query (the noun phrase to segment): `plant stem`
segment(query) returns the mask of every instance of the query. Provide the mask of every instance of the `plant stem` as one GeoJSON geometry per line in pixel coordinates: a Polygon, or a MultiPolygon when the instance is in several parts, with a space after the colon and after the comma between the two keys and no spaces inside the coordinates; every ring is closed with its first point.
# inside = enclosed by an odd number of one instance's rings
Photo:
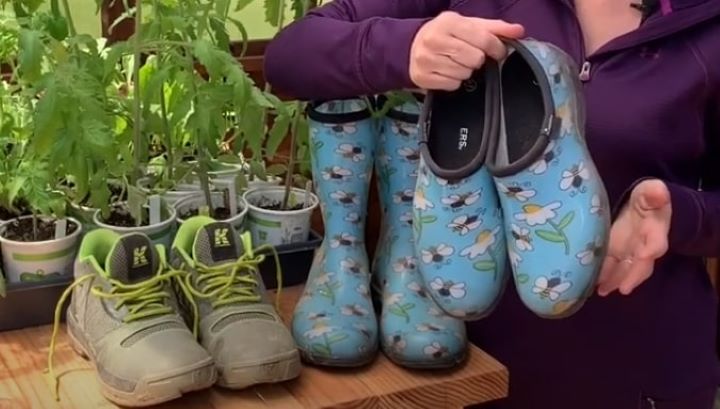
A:
{"type": "Polygon", "coordinates": [[[290,152],[286,174],[285,183],[285,191],[283,199],[282,208],[283,210],[287,210],[292,186],[292,180],[294,172],[296,157],[297,132],[299,124],[303,114],[303,104],[301,101],[297,101],[290,132],[290,147],[289,152],[290,152]]]}
{"type": "Polygon", "coordinates": [[[68,26],[68,28],[70,36],[74,36],[77,34],[76,30],[72,16],[68,0],[62,0],[63,9],[67,20],[68,26]]]}
{"type": "Polygon", "coordinates": [[[132,182],[136,183],[138,179],[142,176],[141,172],[142,152],[141,147],[142,143],[141,120],[141,108],[140,77],[139,77],[141,58],[141,39],[142,17],[142,0],[136,0],[135,2],[134,47],[133,86],[134,96],[134,125],[133,134],[134,152],[135,168],[133,172],[133,178],[132,182]]]}
{"type": "Polygon", "coordinates": [[[38,231],[38,218],[37,214],[33,212],[32,216],[33,226],[33,237],[34,241],[37,241],[38,231]]]}
{"type": "Polygon", "coordinates": [[[160,103],[161,113],[163,125],[163,131],[166,137],[166,147],[168,168],[168,177],[170,180],[174,180],[174,168],[175,164],[174,160],[175,154],[174,156],[173,136],[169,124],[167,115],[167,111],[165,99],[164,82],[160,86],[160,103]]]}

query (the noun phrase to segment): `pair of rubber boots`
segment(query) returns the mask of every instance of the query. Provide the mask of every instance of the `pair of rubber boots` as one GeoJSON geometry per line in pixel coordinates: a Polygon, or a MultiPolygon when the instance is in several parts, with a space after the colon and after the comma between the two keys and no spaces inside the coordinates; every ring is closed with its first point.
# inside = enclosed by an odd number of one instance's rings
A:
{"type": "Polygon", "coordinates": [[[421,167],[414,204],[415,243],[421,256],[420,270],[429,292],[442,310],[451,316],[467,320],[476,320],[490,314],[501,297],[511,270],[519,297],[528,309],[543,318],[562,318],[577,312],[593,291],[606,251],[610,226],[607,194],[587,148],[584,136],[584,108],[578,69],[569,56],[553,45],[532,40],[507,41],[509,55],[502,61],[489,61],[455,92],[431,93],[427,98],[422,120],[424,129],[421,142],[421,167]]]}
{"type": "Polygon", "coordinates": [[[467,346],[464,323],[443,314],[429,296],[417,268],[412,226],[412,204],[419,166],[419,139],[418,124],[421,102],[410,101],[393,108],[382,118],[373,117],[372,112],[381,110],[387,101],[381,97],[373,100],[355,99],[312,104],[309,113],[311,129],[312,168],[325,226],[325,240],[318,250],[302,297],[295,310],[292,327],[294,336],[305,360],[314,364],[330,366],[361,366],[375,359],[380,346],[390,359],[401,366],[419,368],[441,368],[454,366],[465,358],[467,346]],[[368,258],[364,237],[370,184],[374,167],[383,219],[379,240],[372,263],[368,258]]]}
{"type": "Polygon", "coordinates": [[[303,296],[294,313],[293,332],[305,360],[318,364],[338,366],[362,365],[372,360],[377,347],[377,337],[388,358],[405,367],[450,367],[463,360],[467,347],[462,321],[479,319],[490,313],[502,295],[511,268],[521,300],[540,317],[561,318],[578,310],[593,289],[606,249],[609,231],[609,209],[607,195],[584,142],[584,112],[577,67],[568,55],[552,45],[528,39],[508,42],[509,56],[502,62],[489,61],[456,92],[428,92],[421,115],[419,137],[412,112],[392,111],[382,121],[379,134],[374,135],[374,123],[361,100],[324,103],[311,112],[312,128],[313,169],[326,227],[325,241],[317,255],[303,296]],[[374,155],[384,215],[383,228],[371,280],[363,241],[368,187],[374,155]],[[371,281],[381,295],[379,335],[368,287],[371,281]]]}
{"type": "MultiPolygon", "coordinates": [[[[298,376],[301,369],[300,356],[291,334],[278,315],[267,294],[257,267],[266,256],[254,249],[248,232],[239,237],[230,224],[202,216],[186,220],[179,228],[167,262],[163,245],[154,246],[145,234],[133,233],[121,236],[109,230],[99,229],[88,233],[82,241],[75,266],[75,281],[60,301],[58,309],[71,293],[72,301],[67,312],[67,329],[71,344],[76,351],[93,362],[103,394],[111,401],[122,406],[149,406],[175,399],[185,393],[210,387],[214,384],[225,388],[242,389],[256,384],[281,382],[298,376]]],[[[49,365],[53,373],[51,354],[49,365]]]]}

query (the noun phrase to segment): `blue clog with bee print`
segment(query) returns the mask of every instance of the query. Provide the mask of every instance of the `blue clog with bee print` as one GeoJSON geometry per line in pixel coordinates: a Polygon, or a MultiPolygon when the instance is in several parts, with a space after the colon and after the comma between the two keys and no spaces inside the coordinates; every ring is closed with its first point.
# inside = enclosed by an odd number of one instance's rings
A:
{"type": "Polygon", "coordinates": [[[378,334],[377,318],[371,301],[369,263],[364,241],[364,226],[373,161],[376,127],[368,105],[362,99],[354,99],[313,104],[309,107],[310,131],[309,141],[312,151],[312,170],[317,194],[320,200],[325,229],[324,241],[315,256],[303,295],[295,308],[292,326],[293,334],[305,361],[317,365],[349,367],[367,364],[375,357],[378,349],[378,334]]]}
{"type": "Polygon", "coordinates": [[[506,269],[506,246],[498,197],[493,181],[484,163],[490,139],[499,131],[499,79],[497,63],[489,61],[455,92],[430,92],[426,99],[421,122],[421,160],[414,201],[414,228],[419,270],[426,286],[439,308],[451,316],[465,320],[476,320],[489,314],[501,296],[508,276],[506,269]]]}
{"type": "Polygon", "coordinates": [[[526,306],[541,317],[554,318],[565,317],[577,311],[594,289],[606,249],[610,226],[607,194],[584,141],[584,108],[577,67],[568,55],[553,45],[533,40],[509,41],[510,54],[502,64],[501,77],[503,120],[500,132],[489,148],[487,164],[495,178],[504,214],[509,256],[518,293],[526,306]]]}
{"type": "MultiPolygon", "coordinates": [[[[418,260],[415,254],[412,224],[412,203],[419,162],[418,121],[421,106],[419,102],[408,102],[390,109],[382,120],[376,143],[377,151],[375,164],[382,215],[381,231],[372,268],[373,287],[377,308],[380,312],[380,342],[383,351],[388,358],[400,366],[411,368],[442,368],[453,367],[464,360],[467,350],[465,323],[444,314],[430,297],[424,282],[417,269],[418,260]]],[[[381,97],[378,103],[381,108],[386,101],[381,97]]]]}

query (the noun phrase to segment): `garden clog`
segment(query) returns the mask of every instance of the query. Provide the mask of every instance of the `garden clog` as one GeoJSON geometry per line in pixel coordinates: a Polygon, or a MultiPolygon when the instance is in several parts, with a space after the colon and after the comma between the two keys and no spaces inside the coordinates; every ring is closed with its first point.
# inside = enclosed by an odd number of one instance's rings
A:
{"type": "Polygon", "coordinates": [[[553,45],[532,40],[509,41],[510,54],[502,65],[501,72],[503,119],[502,130],[490,146],[488,163],[500,194],[509,254],[518,293],[526,306],[540,316],[550,318],[565,317],[577,311],[593,290],[606,250],[610,225],[607,194],[584,141],[584,107],[576,66],[568,55],[553,45]]]}
{"type": "Polygon", "coordinates": [[[506,283],[506,246],[498,197],[492,178],[484,164],[489,138],[498,132],[499,116],[499,82],[497,64],[490,60],[455,92],[432,92],[428,94],[423,112],[420,147],[421,161],[414,202],[414,224],[418,267],[431,296],[442,310],[453,317],[469,320],[479,319],[490,313],[500,297],[506,283]]]}
{"type": "Polygon", "coordinates": [[[320,200],[325,229],[324,241],[315,256],[303,295],[295,309],[292,330],[305,361],[319,365],[348,367],[364,365],[375,357],[378,349],[377,330],[377,319],[371,302],[369,264],[364,241],[364,226],[374,150],[375,123],[365,102],[359,99],[327,102],[311,106],[308,114],[310,119],[310,143],[312,151],[312,169],[317,194],[320,200]]]}
{"type": "Polygon", "coordinates": [[[410,102],[390,110],[382,122],[377,138],[376,172],[382,212],[382,225],[372,269],[374,294],[380,311],[380,341],[384,354],[398,365],[413,368],[441,368],[455,366],[465,358],[467,347],[464,322],[446,315],[439,310],[429,295],[424,282],[417,269],[418,260],[415,254],[412,224],[412,201],[417,175],[419,159],[418,126],[420,104],[410,102]]]}

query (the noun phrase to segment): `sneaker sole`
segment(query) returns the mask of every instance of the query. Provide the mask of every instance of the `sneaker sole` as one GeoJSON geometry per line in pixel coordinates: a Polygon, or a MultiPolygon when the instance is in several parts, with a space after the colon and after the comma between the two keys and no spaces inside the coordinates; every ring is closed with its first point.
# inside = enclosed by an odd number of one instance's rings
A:
{"type": "MultiPolygon", "coordinates": [[[[212,357],[176,372],[163,375],[154,379],[146,379],[138,382],[133,392],[121,391],[107,384],[98,376],[96,377],[101,387],[101,393],[110,401],[120,406],[131,407],[142,407],[151,406],[163,403],[179,398],[184,394],[209,388],[216,382],[217,376],[212,357]]],[[[82,343],[73,336],[71,331],[67,331],[72,349],[82,357],[95,365],[94,361],[82,343]]]]}
{"type": "Polygon", "coordinates": [[[218,378],[216,384],[221,387],[231,389],[243,389],[254,385],[268,383],[277,383],[290,380],[298,377],[302,367],[299,353],[296,349],[259,362],[245,363],[236,363],[225,367],[217,366],[218,378]]]}

